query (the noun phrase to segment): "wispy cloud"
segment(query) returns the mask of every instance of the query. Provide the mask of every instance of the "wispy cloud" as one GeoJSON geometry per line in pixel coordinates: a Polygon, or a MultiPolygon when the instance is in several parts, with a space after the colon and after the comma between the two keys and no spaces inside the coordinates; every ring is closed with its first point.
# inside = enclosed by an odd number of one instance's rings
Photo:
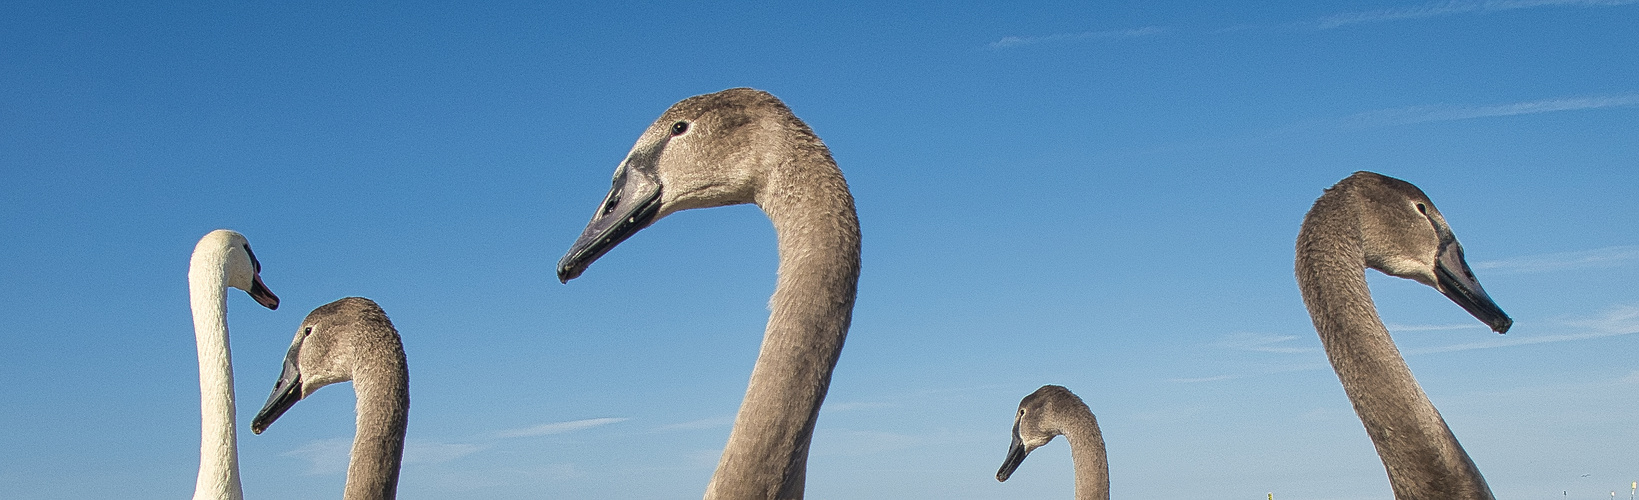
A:
{"type": "Polygon", "coordinates": [[[475,444],[463,443],[445,443],[415,440],[410,440],[405,443],[403,459],[404,464],[442,463],[457,459],[483,449],[483,447],[475,444]]]}
{"type": "MultiPolygon", "coordinates": [[[[416,440],[407,440],[405,444],[404,465],[443,463],[458,459],[491,447],[500,439],[558,434],[626,421],[628,418],[596,418],[544,424],[525,428],[505,430],[475,439],[476,443],[451,443],[416,440]]],[[[347,469],[353,439],[349,437],[314,440],[281,454],[310,462],[305,473],[309,475],[326,475],[344,473],[347,469]]]]}
{"type": "Polygon", "coordinates": [[[842,403],[828,404],[822,408],[827,411],[845,411],[865,409],[873,409],[890,407],[894,405],[884,402],[840,402],[842,403]]]}
{"type": "Polygon", "coordinates": [[[1594,7],[1617,6],[1639,3],[1639,0],[1511,0],[1461,1],[1454,0],[1411,7],[1401,7],[1339,14],[1323,17],[1313,22],[1314,27],[1320,29],[1331,29],[1356,24],[1440,17],[1464,14],[1480,14],[1512,10],[1543,7],[1594,7]]]}
{"type": "Polygon", "coordinates": [[[1404,355],[1415,355],[1473,350],[1536,344],[1574,341],[1613,336],[1639,332],[1590,332],[1585,333],[1528,337],[1498,337],[1493,340],[1434,347],[1403,350],[1404,355]]]}
{"type": "Polygon", "coordinates": [[[1487,329],[1488,327],[1481,323],[1468,324],[1425,325],[1412,325],[1390,324],[1385,325],[1388,330],[1392,332],[1431,331],[1438,331],[1468,329],[1487,329]]]}
{"type": "Polygon", "coordinates": [[[348,465],[353,438],[333,438],[311,441],[295,449],[281,454],[281,455],[309,461],[309,467],[304,473],[310,475],[327,475],[345,472],[348,465]]]}
{"type": "Polygon", "coordinates": [[[1639,105],[1639,92],[1618,95],[1556,98],[1487,106],[1454,106],[1446,105],[1418,106],[1371,111],[1350,116],[1343,121],[1358,126],[1383,126],[1492,117],[1509,116],[1563,111],[1584,110],[1639,105]]]}
{"type": "Polygon", "coordinates": [[[729,426],[733,424],[735,417],[734,415],[727,415],[665,425],[660,427],[659,430],[686,430],[716,428],[729,426]]]}
{"type": "Polygon", "coordinates": [[[1639,263],[1639,246],[1613,246],[1590,250],[1553,253],[1477,262],[1472,265],[1474,269],[1494,272],[1511,273],[1524,273],[1571,270],[1580,269],[1621,267],[1639,263]]]}
{"type": "Polygon", "coordinates": [[[1235,379],[1243,377],[1247,375],[1237,375],[1228,374],[1224,375],[1204,377],[1184,378],[1177,378],[1165,379],[1169,382],[1182,383],[1197,383],[1218,381],[1235,379]]]}
{"type": "Polygon", "coordinates": [[[1406,355],[1412,355],[1451,352],[1514,346],[1575,341],[1639,333],[1639,305],[1624,305],[1611,308],[1596,317],[1588,319],[1564,321],[1566,325],[1586,330],[1581,333],[1535,336],[1491,336],[1488,340],[1450,345],[1415,349],[1410,349],[1403,351],[1406,355]]]}
{"type": "Polygon", "coordinates": [[[1569,322],[1573,325],[1588,328],[1611,335],[1639,333],[1639,305],[1624,305],[1611,308],[1597,318],[1569,322]]]}
{"type": "Polygon", "coordinates": [[[1284,336],[1249,333],[1231,333],[1221,340],[1210,344],[1215,347],[1246,351],[1280,353],[1303,353],[1316,351],[1313,347],[1294,346],[1287,343],[1301,338],[1299,336],[1291,335],[1284,336]]]}
{"type": "Polygon", "coordinates": [[[505,430],[498,432],[497,436],[503,438],[528,437],[557,434],[617,423],[629,420],[628,418],[596,418],[543,424],[524,428],[505,430]]]}
{"type": "Polygon", "coordinates": [[[1639,371],[1633,371],[1627,375],[1617,380],[1616,382],[1622,384],[1639,384],[1639,371]]]}
{"type": "Polygon", "coordinates": [[[1128,29],[1055,34],[1035,37],[1025,37],[1009,36],[988,44],[993,48],[1009,48],[1047,42],[1053,42],[1094,39],[1111,39],[1134,38],[1157,35],[1167,32],[1167,28],[1155,26],[1128,29]]]}
{"type": "Polygon", "coordinates": [[[816,431],[816,444],[813,448],[815,456],[863,456],[896,451],[914,447],[925,443],[929,440],[927,436],[919,436],[886,432],[822,428],[816,431]]]}

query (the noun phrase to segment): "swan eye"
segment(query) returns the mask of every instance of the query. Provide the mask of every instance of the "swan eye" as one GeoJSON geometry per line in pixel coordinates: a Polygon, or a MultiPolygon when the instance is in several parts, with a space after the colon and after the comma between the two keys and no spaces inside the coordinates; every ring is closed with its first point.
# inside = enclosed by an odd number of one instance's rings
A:
{"type": "Polygon", "coordinates": [[[303,332],[303,336],[307,336],[311,334],[313,330],[314,329],[310,326],[306,327],[303,332]]]}
{"type": "Polygon", "coordinates": [[[255,272],[259,274],[261,267],[253,252],[247,243],[241,246],[245,251],[253,264],[253,268],[255,272]]]}
{"type": "Polygon", "coordinates": [[[1416,207],[1420,213],[1424,214],[1426,217],[1427,213],[1427,212],[1425,204],[1421,203],[1416,203],[1416,207]]]}
{"type": "Polygon", "coordinates": [[[688,131],[689,127],[688,122],[684,121],[680,121],[673,124],[671,128],[671,136],[678,136],[683,134],[688,131]]]}

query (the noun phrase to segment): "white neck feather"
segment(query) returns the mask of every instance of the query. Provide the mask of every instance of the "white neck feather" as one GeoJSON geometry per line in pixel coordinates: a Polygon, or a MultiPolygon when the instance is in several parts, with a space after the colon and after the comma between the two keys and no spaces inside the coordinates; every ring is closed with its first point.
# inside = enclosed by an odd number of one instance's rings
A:
{"type": "Polygon", "coordinates": [[[190,301],[195,329],[199,363],[201,402],[201,457],[194,500],[242,500],[235,429],[235,404],[228,332],[225,317],[226,310],[227,262],[231,248],[219,239],[206,237],[195,250],[191,259],[189,273],[190,301]]]}

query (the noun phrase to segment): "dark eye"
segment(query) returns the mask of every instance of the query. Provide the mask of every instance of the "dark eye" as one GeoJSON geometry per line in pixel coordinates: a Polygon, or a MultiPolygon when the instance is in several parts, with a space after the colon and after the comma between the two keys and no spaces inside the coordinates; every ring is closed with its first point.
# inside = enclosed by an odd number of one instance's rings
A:
{"type": "Polygon", "coordinates": [[[671,134],[674,136],[682,135],[684,133],[689,129],[689,123],[685,121],[680,121],[673,124],[671,128],[671,134]]]}
{"type": "Polygon", "coordinates": [[[304,336],[309,335],[312,333],[313,329],[311,326],[305,328],[303,334],[304,336]]]}
{"type": "Polygon", "coordinates": [[[260,265],[253,252],[247,243],[241,247],[245,250],[253,265],[255,272],[259,274],[260,270],[260,265]]]}
{"type": "Polygon", "coordinates": [[[1427,215],[1427,213],[1426,206],[1422,203],[1417,203],[1416,206],[1420,213],[1427,215]]]}

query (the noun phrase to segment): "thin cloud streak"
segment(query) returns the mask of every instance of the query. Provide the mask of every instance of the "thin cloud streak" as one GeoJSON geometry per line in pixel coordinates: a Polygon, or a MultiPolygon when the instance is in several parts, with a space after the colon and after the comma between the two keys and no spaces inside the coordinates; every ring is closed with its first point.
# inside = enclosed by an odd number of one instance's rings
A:
{"type": "Polygon", "coordinates": [[[842,403],[828,404],[823,407],[824,410],[833,412],[866,409],[871,409],[884,408],[893,406],[892,404],[881,402],[844,402],[842,403]]]}
{"type": "Polygon", "coordinates": [[[1156,35],[1167,32],[1167,28],[1152,26],[1118,30],[1096,31],[1058,34],[1036,37],[1021,37],[1009,36],[988,44],[992,48],[1009,48],[1046,42],[1093,39],[1110,39],[1133,38],[1156,35]]]}
{"type": "Polygon", "coordinates": [[[1287,373],[1292,373],[1331,369],[1330,363],[1323,363],[1305,362],[1283,365],[1270,366],[1261,370],[1202,377],[1184,377],[1163,379],[1167,382],[1178,383],[1199,383],[1241,379],[1287,373]]]}
{"type": "Polygon", "coordinates": [[[1453,352],[1524,345],[1573,341],[1616,336],[1639,333],[1639,331],[1629,331],[1625,332],[1601,332],[1533,337],[1516,337],[1484,342],[1476,342],[1403,351],[1407,355],[1414,355],[1453,352]]]}
{"type": "Polygon", "coordinates": [[[1639,93],[1621,94],[1622,95],[1557,98],[1489,106],[1467,107],[1439,105],[1435,106],[1419,106],[1372,111],[1358,114],[1346,118],[1345,122],[1359,126],[1386,126],[1492,117],[1509,116],[1563,111],[1584,110],[1639,105],[1639,93]]]}
{"type": "Polygon", "coordinates": [[[1220,375],[1216,376],[1191,378],[1177,378],[1167,379],[1168,382],[1183,383],[1195,383],[1219,381],[1241,378],[1245,377],[1247,375],[1220,375]]]}
{"type": "Polygon", "coordinates": [[[733,424],[735,417],[734,415],[728,415],[665,425],[660,427],[656,430],[664,431],[671,430],[690,430],[723,427],[729,426],[733,424]]]}
{"type": "Polygon", "coordinates": [[[1639,262],[1639,246],[1614,246],[1590,250],[1563,252],[1477,262],[1471,268],[1490,272],[1511,273],[1526,273],[1598,268],[1610,268],[1627,266],[1639,262]]]}
{"type": "Polygon", "coordinates": [[[292,457],[308,461],[310,465],[303,474],[310,475],[327,475],[345,472],[347,470],[353,438],[331,438],[311,441],[295,449],[282,453],[281,456],[292,457]]]}
{"type": "Polygon", "coordinates": [[[550,423],[530,427],[500,431],[495,435],[502,438],[527,437],[539,436],[563,433],[627,421],[629,418],[595,418],[571,421],[550,423]]]}
{"type": "Polygon", "coordinates": [[[1348,25],[1403,20],[1418,19],[1475,13],[1479,14],[1540,7],[1600,7],[1619,6],[1639,3],[1639,0],[1492,0],[1488,1],[1450,1],[1414,7],[1405,7],[1339,14],[1324,17],[1314,22],[1313,26],[1317,29],[1332,29],[1348,25]]]}
{"type": "Polygon", "coordinates": [[[1224,339],[1210,344],[1216,347],[1245,351],[1279,353],[1304,353],[1313,352],[1317,349],[1311,347],[1298,347],[1280,344],[1300,339],[1300,336],[1282,336],[1247,333],[1234,333],[1229,335],[1224,339]]]}
{"type": "Polygon", "coordinates": [[[1534,337],[1493,337],[1493,340],[1411,350],[1404,351],[1408,355],[1453,352],[1481,349],[1584,340],[1634,334],[1639,332],[1639,305],[1624,305],[1611,308],[1597,318],[1582,320],[1566,321],[1568,325],[1593,330],[1592,332],[1534,337]]]}
{"type": "MultiPolygon", "coordinates": [[[[1580,333],[1524,337],[1520,336],[1492,336],[1489,340],[1431,347],[1401,350],[1403,356],[1410,356],[1549,343],[1567,342],[1627,335],[1639,334],[1639,304],[1613,306],[1594,318],[1563,321],[1561,324],[1588,330],[1580,333]]],[[[1279,336],[1241,333],[1230,335],[1228,339],[1213,343],[1213,346],[1247,350],[1274,352],[1288,352],[1283,350],[1272,351],[1262,347],[1298,338],[1298,336],[1279,336]]],[[[1280,373],[1314,370],[1330,366],[1318,364],[1299,364],[1276,369],[1201,377],[1168,378],[1164,381],[1175,383],[1198,383],[1213,382],[1280,373]]],[[[1469,325],[1389,325],[1390,331],[1425,331],[1467,329],[1469,325]]],[[[1292,352],[1307,352],[1307,350],[1298,350],[1292,352]]]]}
{"type": "Polygon", "coordinates": [[[1388,330],[1392,332],[1431,331],[1438,331],[1468,329],[1477,329],[1488,328],[1486,325],[1479,323],[1473,324],[1458,324],[1436,325],[1409,325],[1389,324],[1385,325],[1388,330]]]}
{"type": "Polygon", "coordinates": [[[484,449],[484,447],[475,444],[461,443],[446,443],[414,440],[410,440],[405,443],[403,463],[407,465],[430,463],[442,463],[457,459],[484,449]]]}

